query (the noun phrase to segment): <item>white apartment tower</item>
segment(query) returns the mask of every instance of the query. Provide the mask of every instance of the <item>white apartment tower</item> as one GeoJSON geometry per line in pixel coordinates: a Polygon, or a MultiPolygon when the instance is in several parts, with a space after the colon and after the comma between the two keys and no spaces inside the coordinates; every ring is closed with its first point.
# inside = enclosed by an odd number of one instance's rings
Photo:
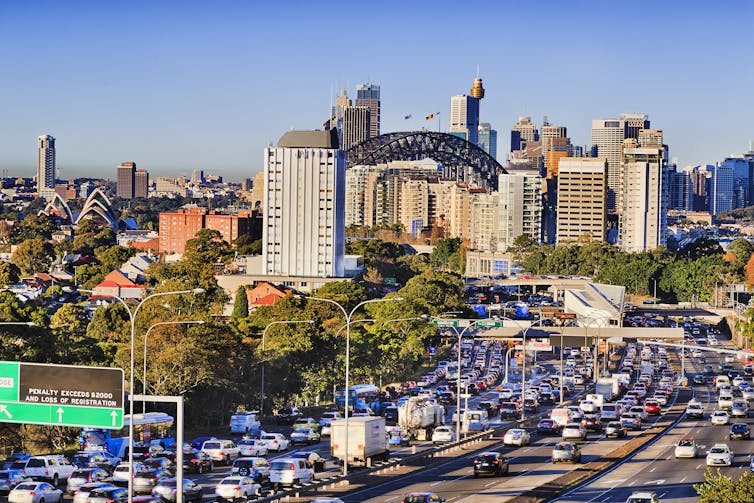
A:
{"type": "Polygon", "coordinates": [[[525,234],[537,242],[541,241],[542,221],[542,177],[535,172],[511,172],[498,175],[498,189],[497,196],[498,220],[497,251],[506,251],[518,236],[525,234]]]}
{"type": "Polygon", "coordinates": [[[449,132],[466,140],[467,141],[476,145],[478,141],[479,113],[479,99],[472,96],[462,95],[451,96],[450,119],[449,132]]]}
{"type": "Polygon", "coordinates": [[[329,131],[289,131],[282,136],[276,147],[267,147],[264,152],[264,180],[263,261],[265,274],[272,275],[314,277],[344,277],[345,224],[345,152],[339,149],[337,134],[333,129],[329,131]]]}
{"type": "Polygon", "coordinates": [[[56,171],[56,161],[55,138],[49,135],[42,135],[38,137],[38,164],[36,180],[38,196],[50,201],[55,195],[56,171]]]}
{"type": "Polygon", "coordinates": [[[560,160],[557,187],[558,196],[556,234],[556,244],[572,243],[586,238],[595,241],[604,242],[606,237],[607,194],[607,177],[608,161],[604,158],[581,158],[565,157],[560,160]]]}
{"type": "Polygon", "coordinates": [[[655,249],[666,245],[667,225],[666,216],[668,208],[668,175],[664,157],[664,149],[661,145],[638,147],[635,140],[626,140],[626,145],[623,150],[623,191],[621,219],[621,248],[629,253],[655,249]]]}

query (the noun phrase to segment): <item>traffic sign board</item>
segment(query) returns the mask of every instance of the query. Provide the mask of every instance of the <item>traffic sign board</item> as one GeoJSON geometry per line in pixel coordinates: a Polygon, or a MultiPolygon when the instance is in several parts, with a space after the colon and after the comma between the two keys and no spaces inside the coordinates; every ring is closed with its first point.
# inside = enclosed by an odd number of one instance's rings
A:
{"type": "Polygon", "coordinates": [[[504,324],[500,321],[496,320],[487,320],[477,323],[477,326],[490,328],[495,327],[502,327],[503,325],[504,324]]]}
{"type": "Polygon", "coordinates": [[[25,423],[64,426],[74,426],[118,429],[123,427],[123,370],[118,368],[89,367],[0,361],[0,422],[25,423]]]}
{"type": "Polygon", "coordinates": [[[439,327],[458,327],[458,320],[452,319],[437,319],[436,321],[435,319],[435,324],[439,327]]]}

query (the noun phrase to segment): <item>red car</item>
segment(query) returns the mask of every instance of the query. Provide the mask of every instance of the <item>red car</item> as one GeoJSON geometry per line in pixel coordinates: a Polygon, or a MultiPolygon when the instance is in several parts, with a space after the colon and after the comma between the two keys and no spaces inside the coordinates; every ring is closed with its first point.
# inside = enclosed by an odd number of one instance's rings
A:
{"type": "Polygon", "coordinates": [[[644,405],[644,410],[648,413],[646,414],[657,415],[661,414],[661,409],[659,403],[653,400],[647,400],[644,405]]]}

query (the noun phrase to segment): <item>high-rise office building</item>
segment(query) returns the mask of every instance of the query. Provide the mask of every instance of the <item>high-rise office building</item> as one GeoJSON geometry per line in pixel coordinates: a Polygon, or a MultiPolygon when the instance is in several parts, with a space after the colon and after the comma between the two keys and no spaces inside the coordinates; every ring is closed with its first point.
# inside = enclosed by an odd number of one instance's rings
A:
{"type": "Polygon", "coordinates": [[[659,138],[660,145],[639,147],[634,139],[625,140],[626,144],[623,149],[623,174],[622,207],[620,223],[620,234],[621,248],[628,252],[637,252],[655,249],[666,244],[668,199],[668,175],[664,149],[659,138]]]}
{"type": "Polygon", "coordinates": [[[148,198],[149,175],[147,171],[143,169],[137,169],[134,176],[134,198],[148,198]]]}
{"type": "Polygon", "coordinates": [[[343,111],[343,116],[340,149],[347,150],[356,145],[368,139],[369,139],[370,123],[370,112],[368,107],[364,106],[346,106],[343,111]]]}
{"type": "Polygon", "coordinates": [[[380,92],[380,86],[374,84],[369,83],[356,86],[357,94],[355,106],[363,106],[368,108],[370,124],[369,131],[369,138],[379,136],[380,132],[381,111],[380,92]]]}
{"type": "Polygon", "coordinates": [[[276,147],[269,147],[264,150],[263,263],[265,274],[276,275],[320,277],[344,277],[345,225],[345,152],[338,148],[339,144],[335,130],[324,131],[289,131],[282,136],[276,147]]]}
{"type": "Polygon", "coordinates": [[[498,209],[497,236],[497,251],[506,251],[519,235],[527,235],[537,242],[541,241],[542,223],[542,177],[535,172],[512,172],[498,175],[497,211],[498,209]]]}
{"type": "Polygon", "coordinates": [[[709,212],[713,217],[720,213],[731,211],[733,209],[734,177],[734,171],[733,166],[728,164],[717,163],[710,168],[711,175],[709,181],[709,212]]]}
{"type": "Polygon", "coordinates": [[[693,189],[690,174],[686,171],[679,171],[676,165],[670,165],[668,171],[668,210],[675,210],[690,211],[692,208],[693,189]]]}
{"type": "Polygon", "coordinates": [[[117,197],[124,199],[134,199],[134,194],[135,182],[136,166],[134,162],[122,162],[117,169],[117,182],[116,193],[117,197]]]}
{"type": "Polygon", "coordinates": [[[450,123],[449,132],[471,143],[478,144],[479,99],[464,94],[451,96],[450,119],[450,123]]]}
{"type": "Polygon", "coordinates": [[[519,118],[518,122],[513,125],[511,132],[511,152],[515,151],[522,150],[524,142],[530,142],[539,141],[539,132],[529,116],[523,116],[519,118]]]}
{"type": "Polygon", "coordinates": [[[42,135],[38,137],[38,164],[36,180],[37,184],[37,192],[38,196],[47,200],[51,200],[55,197],[56,175],[56,159],[55,138],[50,135],[42,135]]]}
{"type": "Polygon", "coordinates": [[[575,242],[586,238],[595,241],[604,242],[606,238],[607,192],[607,175],[608,161],[604,158],[561,158],[559,165],[559,173],[557,185],[557,220],[556,243],[561,244],[575,242]]]}
{"type": "Polygon", "coordinates": [[[478,130],[478,146],[495,159],[497,159],[497,131],[491,128],[490,123],[480,123],[478,130]]]}

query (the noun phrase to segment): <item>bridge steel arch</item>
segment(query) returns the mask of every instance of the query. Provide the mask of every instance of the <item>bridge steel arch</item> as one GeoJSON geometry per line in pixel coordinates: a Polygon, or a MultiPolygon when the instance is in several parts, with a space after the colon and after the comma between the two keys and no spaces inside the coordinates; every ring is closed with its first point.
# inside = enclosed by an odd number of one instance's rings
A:
{"type": "Polygon", "coordinates": [[[476,184],[497,190],[497,174],[507,173],[502,165],[478,146],[452,134],[427,131],[410,131],[389,133],[374,137],[356,145],[347,151],[347,168],[359,165],[375,165],[401,160],[418,160],[429,158],[443,165],[443,177],[476,184]]]}

